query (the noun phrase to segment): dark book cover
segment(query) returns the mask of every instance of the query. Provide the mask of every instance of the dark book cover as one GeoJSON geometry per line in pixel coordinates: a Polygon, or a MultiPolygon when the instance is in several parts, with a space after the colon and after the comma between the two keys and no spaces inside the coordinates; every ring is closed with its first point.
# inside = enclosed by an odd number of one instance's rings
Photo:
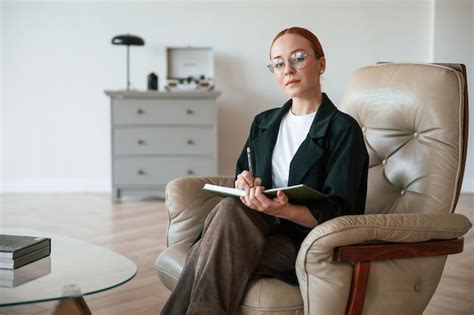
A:
{"type": "Polygon", "coordinates": [[[42,251],[50,251],[50,247],[51,239],[44,237],[25,236],[15,235],[10,235],[0,234],[0,259],[15,259],[33,252],[42,251]]]}

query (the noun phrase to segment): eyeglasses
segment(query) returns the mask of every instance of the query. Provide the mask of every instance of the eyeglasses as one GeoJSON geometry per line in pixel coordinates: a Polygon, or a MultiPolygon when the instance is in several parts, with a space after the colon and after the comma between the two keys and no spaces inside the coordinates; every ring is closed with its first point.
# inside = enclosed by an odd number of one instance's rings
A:
{"type": "MultiPolygon", "coordinates": [[[[309,54],[303,51],[297,51],[290,55],[290,56],[287,60],[293,68],[298,70],[303,68],[305,65],[309,54]]],[[[270,72],[277,74],[283,74],[284,70],[286,66],[285,60],[282,58],[276,58],[271,61],[266,67],[270,70],[270,72]]]]}

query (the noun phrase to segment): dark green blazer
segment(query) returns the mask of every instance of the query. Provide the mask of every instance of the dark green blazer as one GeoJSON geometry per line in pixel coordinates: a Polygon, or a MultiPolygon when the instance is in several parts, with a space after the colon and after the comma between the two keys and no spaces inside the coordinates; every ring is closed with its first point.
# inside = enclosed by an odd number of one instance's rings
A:
{"type": "MultiPolygon", "coordinates": [[[[369,159],[363,136],[359,125],[352,117],[338,110],[324,92],[323,98],[307,136],[295,154],[290,164],[288,186],[299,184],[305,184],[328,195],[328,199],[306,202],[292,201],[292,203],[303,204],[309,209],[319,224],[338,216],[364,213],[367,189],[368,163],[369,159]]],[[[261,178],[263,187],[272,188],[272,155],[277,138],[281,121],[292,105],[291,98],[282,107],[268,110],[257,115],[253,121],[248,139],[237,162],[236,171],[236,176],[244,170],[248,170],[248,163],[246,147],[251,147],[253,170],[254,176],[261,178]]],[[[281,223],[294,232],[294,238],[301,242],[310,230],[291,222],[287,221],[281,223]]]]}

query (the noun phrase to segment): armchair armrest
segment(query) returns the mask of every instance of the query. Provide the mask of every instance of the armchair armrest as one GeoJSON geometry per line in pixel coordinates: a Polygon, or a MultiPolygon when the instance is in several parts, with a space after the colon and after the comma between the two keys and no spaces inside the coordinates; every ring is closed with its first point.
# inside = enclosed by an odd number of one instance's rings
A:
{"type": "Polygon", "coordinates": [[[462,252],[463,248],[464,240],[462,237],[449,240],[432,240],[423,242],[409,243],[384,243],[380,242],[374,243],[366,243],[344,246],[335,248],[333,259],[338,262],[346,262],[350,263],[363,262],[368,262],[378,260],[399,259],[406,258],[427,257],[453,254],[462,252]]]}
{"type": "Polygon", "coordinates": [[[208,214],[222,198],[214,194],[201,190],[205,183],[217,185],[233,187],[233,177],[185,177],[172,180],[167,184],[165,194],[165,205],[168,212],[167,246],[180,243],[191,243],[196,239],[203,227],[204,221],[208,214]]]}
{"type": "MultiPolygon", "coordinates": [[[[346,311],[344,303],[340,304],[322,303],[322,301],[329,300],[336,296],[343,301],[348,301],[350,292],[354,268],[351,263],[334,260],[334,250],[338,247],[362,243],[375,240],[387,242],[413,243],[437,239],[451,239],[463,236],[472,226],[470,222],[465,216],[458,214],[422,214],[406,213],[404,214],[376,214],[339,217],[317,226],[311,231],[303,242],[296,261],[296,270],[305,307],[305,313],[312,314],[344,314],[346,311]],[[314,299],[315,294],[318,298],[314,299]]],[[[418,272],[425,272],[421,269],[414,267],[413,263],[405,263],[406,259],[401,259],[403,266],[392,263],[387,264],[383,261],[377,262],[377,266],[387,279],[386,273],[412,267],[418,272]]],[[[436,257],[426,269],[436,270],[440,276],[445,260],[440,260],[436,257]]],[[[438,281],[435,275],[426,291],[426,296],[431,296],[436,288],[438,281]]],[[[398,289],[408,286],[406,282],[415,278],[414,274],[409,278],[400,279],[398,289]]],[[[423,308],[422,302],[419,302],[418,308],[423,308]]],[[[393,281],[386,280],[390,285],[393,281]]],[[[373,277],[369,277],[370,284],[373,277]]],[[[418,278],[424,278],[420,274],[418,278]]],[[[379,286],[378,290],[382,290],[379,286]]]]}

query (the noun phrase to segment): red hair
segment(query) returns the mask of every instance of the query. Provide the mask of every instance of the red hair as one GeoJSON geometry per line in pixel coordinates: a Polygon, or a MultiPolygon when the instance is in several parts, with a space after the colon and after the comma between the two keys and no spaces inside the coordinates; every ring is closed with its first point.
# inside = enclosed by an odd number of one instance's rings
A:
{"type": "Polygon", "coordinates": [[[290,27],[279,32],[274,38],[271,44],[270,49],[270,59],[271,57],[271,49],[275,41],[282,36],[286,34],[295,34],[303,37],[309,41],[315,54],[316,58],[320,58],[324,56],[324,52],[320,42],[316,35],[315,35],[310,31],[304,28],[298,27],[290,27]]]}

